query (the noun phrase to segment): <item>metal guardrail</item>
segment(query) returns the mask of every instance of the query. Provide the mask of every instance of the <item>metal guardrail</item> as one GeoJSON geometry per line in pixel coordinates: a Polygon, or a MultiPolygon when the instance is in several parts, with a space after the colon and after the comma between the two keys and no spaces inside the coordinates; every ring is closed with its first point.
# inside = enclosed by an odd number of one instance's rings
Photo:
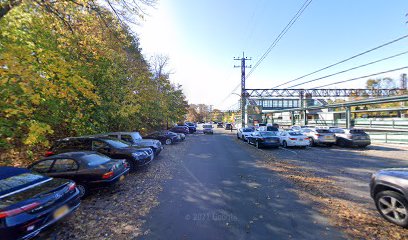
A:
{"type": "Polygon", "coordinates": [[[408,133],[391,133],[387,132],[381,133],[377,132],[375,133],[371,132],[367,132],[370,136],[372,142],[391,143],[408,144],[408,133]]]}

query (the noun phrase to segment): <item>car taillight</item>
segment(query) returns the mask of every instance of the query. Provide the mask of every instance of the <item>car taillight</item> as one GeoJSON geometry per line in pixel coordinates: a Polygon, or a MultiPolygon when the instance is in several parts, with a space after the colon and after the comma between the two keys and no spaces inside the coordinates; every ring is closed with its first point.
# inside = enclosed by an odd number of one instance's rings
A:
{"type": "Polygon", "coordinates": [[[316,134],[317,138],[318,137],[322,136],[320,134],[316,134]]]}
{"type": "Polygon", "coordinates": [[[18,208],[13,209],[4,211],[0,211],[0,219],[1,219],[12,216],[19,214],[26,211],[30,211],[30,210],[34,209],[40,205],[40,203],[36,202],[32,203],[31,203],[18,208]]]}
{"type": "Polygon", "coordinates": [[[295,138],[289,138],[289,140],[298,140],[295,138]]]}
{"type": "Polygon", "coordinates": [[[264,141],[266,139],[262,138],[259,138],[259,140],[264,141]]]}
{"type": "Polygon", "coordinates": [[[68,186],[68,190],[70,191],[75,190],[76,186],[76,183],[72,182],[74,183],[70,183],[68,186]]]}
{"type": "Polygon", "coordinates": [[[126,161],[123,161],[123,164],[125,168],[128,168],[128,165],[126,161]]]}
{"type": "Polygon", "coordinates": [[[353,137],[353,135],[349,134],[347,134],[347,138],[352,139],[353,137]]]}
{"type": "Polygon", "coordinates": [[[102,175],[102,179],[107,179],[111,178],[114,174],[114,173],[115,172],[111,171],[109,172],[108,172],[102,175]]]}
{"type": "Polygon", "coordinates": [[[54,155],[54,152],[50,151],[46,151],[45,156],[46,157],[50,157],[48,156],[54,155]]]}

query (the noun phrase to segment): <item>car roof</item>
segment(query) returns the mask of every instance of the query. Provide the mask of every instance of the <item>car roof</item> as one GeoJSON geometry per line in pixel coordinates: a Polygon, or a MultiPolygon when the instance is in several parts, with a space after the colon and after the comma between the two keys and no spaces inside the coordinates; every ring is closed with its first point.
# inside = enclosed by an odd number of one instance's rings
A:
{"type": "Polygon", "coordinates": [[[1,180],[14,176],[22,174],[31,172],[31,171],[25,168],[21,168],[8,166],[3,166],[5,167],[0,167],[0,180],[1,180]]]}
{"type": "Polygon", "coordinates": [[[114,134],[129,134],[137,133],[141,134],[139,132],[135,131],[130,131],[128,132],[125,131],[121,132],[111,132],[105,133],[105,135],[114,134]]]}
{"type": "Polygon", "coordinates": [[[46,159],[63,158],[80,158],[84,156],[93,154],[97,154],[97,152],[93,151],[76,151],[74,152],[70,152],[62,153],[50,156],[50,157],[43,158],[43,160],[46,159]]]}

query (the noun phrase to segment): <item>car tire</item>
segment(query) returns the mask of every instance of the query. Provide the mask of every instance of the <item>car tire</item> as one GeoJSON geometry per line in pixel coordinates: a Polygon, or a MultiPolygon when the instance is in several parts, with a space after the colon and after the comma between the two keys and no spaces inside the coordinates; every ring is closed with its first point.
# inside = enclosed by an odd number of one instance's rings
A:
{"type": "Polygon", "coordinates": [[[261,145],[258,140],[257,142],[256,140],[256,147],[257,149],[261,149],[261,145]]]}
{"type": "Polygon", "coordinates": [[[314,141],[313,137],[310,137],[310,141],[309,139],[310,143],[310,147],[311,145],[312,147],[316,145],[315,141],[314,141]]]}
{"type": "Polygon", "coordinates": [[[79,198],[83,199],[87,197],[89,194],[89,189],[86,185],[82,184],[77,184],[76,186],[79,191],[79,198]]]}
{"type": "Polygon", "coordinates": [[[285,149],[286,148],[288,147],[287,144],[287,143],[288,142],[284,141],[283,140],[282,145],[285,149]]]}
{"type": "Polygon", "coordinates": [[[251,145],[250,141],[251,140],[247,139],[247,143],[251,145]]]}
{"type": "Polygon", "coordinates": [[[404,228],[408,228],[408,202],[403,195],[397,192],[393,191],[383,191],[375,194],[375,202],[377,209],[380,213],[386,220],[404,228]],[[392,203],[394,200],[394,204],[392,203]],[[396,216],[398,216],[398,220],[396,216]]]}
{"type": "Polygon", "coordinates": [[[172,139],[169,139],[169,138],[165,140],[165,144],[167,145],[171,145],[173,143],[172,139]]]}
{"type": "Polygon", "coordinates": [[[237,139],[240,139],[239,135],[237,133],[237,139]]]}
{"type": "Polygon", "coordinates": [[[343,148],[346,147],[346,143],[345,140],[341,139],[338,139],[337,144],[339,146],[343,148]]]}

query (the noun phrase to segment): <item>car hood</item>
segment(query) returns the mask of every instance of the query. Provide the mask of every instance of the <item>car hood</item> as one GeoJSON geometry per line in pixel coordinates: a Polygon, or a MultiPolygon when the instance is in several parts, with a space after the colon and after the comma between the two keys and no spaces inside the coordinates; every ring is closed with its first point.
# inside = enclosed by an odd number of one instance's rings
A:
{"type": "Polygon", "coordinates": [[[381,170],[376,173],[377,176],[381,176],[381,175],[394,177],[403,179],[408,180],[408,168],[391,168],[389,169],[385,169],[381,170]]]}

